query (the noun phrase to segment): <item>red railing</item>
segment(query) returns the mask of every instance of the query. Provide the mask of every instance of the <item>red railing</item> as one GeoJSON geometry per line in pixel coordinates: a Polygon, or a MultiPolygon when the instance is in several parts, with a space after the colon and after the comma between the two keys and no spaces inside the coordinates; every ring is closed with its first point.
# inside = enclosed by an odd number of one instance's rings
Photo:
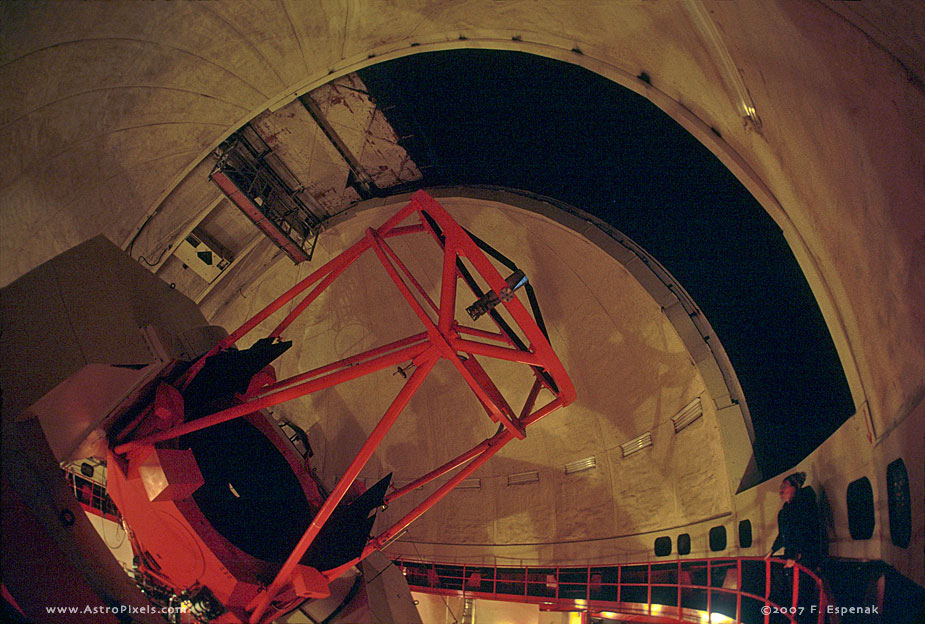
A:
{"type": "Polygon", "coordinates": [[[819,576],[799,564],[787,569],[785,560],[774,558],[741,557],[716,559],[692,559],[578,567],[516,567],[434,563],[402,559],[395,560],[413,591],[538,604],[548,609],[585,611],[606,617],[607,612],[634,615],[651,622],[744,622],[748,624],[770,624],[779,622],[824,624],[829,601],[819,576]]]}

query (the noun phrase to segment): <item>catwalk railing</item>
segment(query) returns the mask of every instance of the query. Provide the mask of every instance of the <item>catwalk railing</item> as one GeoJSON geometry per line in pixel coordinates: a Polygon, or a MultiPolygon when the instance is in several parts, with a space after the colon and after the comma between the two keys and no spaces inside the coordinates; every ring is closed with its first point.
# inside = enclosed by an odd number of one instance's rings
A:
{"type": "Polygon", "coordinates": [[[548,609],[584,611],[606,617],[608,612],[635,615],[637,621],[662,622],[743,622],[747,624],[825,623],[830,603],[819,576],[797,563],[788,569],[785,560],[775,558],[740,557],[715,559],[697,559],[576,567],[513,567],[449,564],[396,559],[412,591],[535,604],[548,609]]]}

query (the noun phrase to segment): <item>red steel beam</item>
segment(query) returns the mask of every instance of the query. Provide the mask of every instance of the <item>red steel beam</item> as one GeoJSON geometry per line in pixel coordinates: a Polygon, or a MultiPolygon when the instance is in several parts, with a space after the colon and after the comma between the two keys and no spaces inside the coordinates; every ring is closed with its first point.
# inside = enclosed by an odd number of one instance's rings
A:
{"type": "Polygon", "coordinates": [[[446,335],[450,330],[455,317],[456,289],[459,273],[456,265],[457,259],[456,250],[457,246],[455,237],[447,237],[444,242],[439,317],[439,330],[446,335]]]}
{"type": "Polygon", "coordinates": [[[402,271],[422,297],[435,312],[439,312],[438,307],[433,301],[418,281],[413,275],[401,259],[389,245],[383,243],[382,248],[389,256],[394,266],[395,264],[402,271]]]}
{"type": "Polygon", "coordinates": [[[466,334],[486,339],[512,344],[510,338],[501,332],[493,332],[457,324],[455,329],[459,335],[466,334]]]}
{"type": "Polygon", "coordinates": [[[406,346],[422,343],[428,339],[425,331],[414,335],[343,359],[293,376],[276,382],[258,389],[252,396],[263,395],[283,387],[289,386],[318,376],[325,373],[349,367],[354,367],[373,357],[385,354],[406,346]]]}
{"type": "Polygon", "coordinates": [[[423,476],[396,490],[386,495],[384,502],[388,504],[400,497],[424,485],[462,465],[474,458],[482,454],[490,445],[491,438],[477,445],[469,450],[423,476]]]}
{"type": "MultiPolygon", "coordinates": [[[[453,468],[446,469],[448,465],[468,455],[474,454],[471,462],[396,523],[373,540],[368,543],[360,557],[324,574],[330,581],[338,577],[351,567],[369,555],[373,551],[378,550],[401,533],[409,525],[443,498],[462,481],[467,478],[505,445],[515,437],[508,429],[503,429],[458,458],[437,469],[445,473],[453,468]]],[[[531,423],[536,421],[562,406],[561,400],[557,398],[527,418],[531,423]]]]}
{"type": "Polygon", "coordinates": [[[506,413],[492,398],[464,365],[459,356],[449,343],[449,337],[443,334],[411,292],[398,273],[385,249],[387,245],[374,229],[369,229],[366,236],[371,240],[373,249],[392,280],[425,327],[432,343],[439,348],[442,356],[454,364],[479,399],[489,412],[493,420],[502,422],[505,426],[513,431],[515,436],[521,439],[525,438],[525,433],[512,413],[506,413]]]}
{"type": "MultiPolygon", "coordinates": [[[[423,476],[386,495],[384,502],[389,503],[453,470],[454,469],[479,456],[490,447],[498,434],[486,440],[423,476]]],[[[533,387],[524,408],[525,413],[531,409],[539,389],[539,381],[533,387]]],[[[559,407],[558,403],[549,409],[543,408],[545,410],[539,418],[547,415],[559,407]]],[[[538,418],[531,421],[535,422],[538,418]]]]}
{"type": "Polygon", "coordinates": [[[525,402],[520,415],[519,418],[522,421],[530,414],[534,407],[537,398],[544,385],[539,375],[538,374],[525,402]]]}
{"type": "Polygon", "coordinates": [[[270,337],[279,338],[284,330],[290,326],[304,311],[313,302],[335,281],[352,263],[352,261],[341,264],[333,268],[307,296],[293,308],[293,309],[286,317],[269,335],[270,337]]]}
{"type": "Polygon", "coordinates": [[[322,279],[330,272],[337,269],[342,265],[351,263],[368,248],[368,241],[361,239],[357,243],[294,286],[218,343],[197,361],[178,379],[177,384],[181,390],[185,389],[205,364],[207,358],[235,344],[244,336],[316,282],[322,279]]]}
{"type": "Polygon", "coordinates": [[[450,338],[450,345],[455,349],[462,352],[485,356],[533,366],[543,366],[543,361],[540,357],[533,353],[528,351],[524,351],[458,338],[450,338]]]}
{"type": "Polygon", "coordinates": [[[369,458],[440,357],[451,361],[495,420],[500,420],[503,426],[497,434],[385,498],[390,501],[457,468],[461,470],[386,531],[367,544],[359,558],[343,567],[324,573],[330,579],[389,542],[513,439],[525,437],[525,427],[575,399],[574,387],[543,333],[516,296],[500,303],[530,344],[527,351],[460,338],[460,333],[515,347],[514,341],[501,327],[497,333],[459,325],[455,319],[459,257],[467,259],[491,290],[500,293],[508,285],[478,246],[439,204],[424,192],[419,192],[377,230],[369,229],[363,238],[283,294],[210,350],[182,375],[177,385],[184,389],[203,366],[207,358],[231,346],[305,291],[316,286],[269,335],[277,339],[361,254],[372,249],[401,294],[426,328],[423,332],[299,374],[257,390],[238,405],[165,431],[117,445],[113,451],[120,454],[211,426],[410,360],[417,366],[312,522],[270,586],[252,602],[251,624],[260,622],[274,596],[289,582],[293,570],[329,518],[369,458]],[[518,419],[488,377],[479,380],[464,366],[462,353],[482,355],[541,368],[551,376],[559,390],[537,378],[518,419]],[[439,307],[435,303],[385,240],[389,238],[429,231],[443,250],[439,307]],[[556,396],[542,408],[533,409],[541,387],[547,387],[556,396]],[[405,277],[438,316],[434,321],[413,293],[405,277]],[[421,222],[402,226],[403,221],[416,213],[421,222]],[[442,230],[442,238],[425,218],[425,214],[442,230]]]}
{"type": "Polygon", "coordinates": [[[432,341],[437,337],[442,337],[428,314],[399,274],[392,260],[394,253],[376,230],[369,228],[365,234],[370,243],[371,247],[393,282],[398,288],[400,293],[424,325],[432,341]]]}
{"type": "MultiPolygon", "coordinates": [[[[440,226],[448,240],[457,237],[459,255],[467,258],[491,289],[498,293],[507,287],[507,283],[481,250],[465,232],[435,200],[424,192],[417,192],[412,199],[440,226]]],[[[542,365],[551,375],[559,387],[559,394],[567,405],[575,400],[574,386],[548,341],[540,330],[535,321],[517,297],[513,296],[510,300],[501,303],[526,335],[531,348],[543,363],[542,365]]]]}
{"type": "Polygon", "coordinates": [[[486,462],[504,446],[514,438],[514,434],[510,430],[504,429],[486,441],[486,448],[476,457],[426,499],[408,513],[394,525],[372,541],[364,550],[364,556],[379,548],[403,530],[445,496],[460,483],[486,462]]]}
{"type": "Polygon", "coordinates": [[[410,524],[428,510],[489,459],[515,437],[505,428],[490,439],[491,444],[477,457],[395,524],[367,544],[360,556],[340,567],[324,573],[329,580],[337,578],[354,565],[368,556],[398,535],[410,524]]]}
{"type": "Polygon", "coordinates": [[[353,262],[365,251],[369,248],[369,242],[363,238],[338,256],[334,258],[279,297],[225,338],[212,350],[216,352],[229,347],[264,321],[315,283],[326,277],[329,273],[353,262]]]}
{"type": "Polygon", "coordinates": [[[114,453],[123,454],[135,449],[171,439],[252,413],[371,373],[416,357],[428,348],[428,343],[419,343],[365,362],[356,366],[335,372],[324,376],[271,394],[256,398],[204,417],[146,437],[124,443],[115,447],[114,453]]]}
{"type": "Polygon", "coordinates": [[[401,236],[414,233],[423,233],[427,231],[421,223],[412,225],[394,227],[386,233],[381,232],[382,228],[379,229],[384,238],[389,238],[401,236]]]}
{"type": "Polygon", "coordinates": [[[252,613],[249,620],[250,624],[256,624],[277,592],[288,582],[296,566],[324,525],[371,456],[374,451],[438,360],[439,356],[435,349],[431,348],[416,358],[417,367],[400,391],[364,444],[318,512],[275,578],[268,588],[252,613]]]}
{"type": "MultiPolygon", "coordinates": [[[[206,358],[237,343],[240,339],[312,285],[343,264],[352,262],[369,248],[369,239],[363,238],[290,289],[224,339],[198,360],[180,379],[178,383],[181,389],[185,388],[202,367],[206,358]]],[[[420,224],[398,227],[400,223],[417,209],[413,201],[409,203],[386,221],[378,230],[381,236],[388,237],[426,231],[420,224]]]]}
{"type": "Polygon", "coordinates": [[[238,187],[226,174],[220,171],[215,171],[209,176],[221,189],[228,198],[262,231],[297,264],[309,260],[308,254],[286,235],[276,224],[269,220],[265,214],[238,187]]]}

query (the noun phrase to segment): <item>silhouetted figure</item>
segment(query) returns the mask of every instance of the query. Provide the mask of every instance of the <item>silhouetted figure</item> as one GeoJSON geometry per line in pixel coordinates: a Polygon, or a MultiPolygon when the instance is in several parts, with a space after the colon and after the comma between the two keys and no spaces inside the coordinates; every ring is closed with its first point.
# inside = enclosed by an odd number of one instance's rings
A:
{"type": "Polygon", "coordinates": [[[784,504],[778,514],[778,527],[779,533],[768,556],[783,548],[788,568],[792,567],[795,561],[815,572],[821,560],[821,538],[819,516],[815,492],[811,487],[803,487],[806,476],[802,471],[790,475],[783,480],[780,486],[779,493],[784,504]]]}
{"type": "MultiPolygon", "coordinates": [[[[780,606],[791,606],[793,587],[793,566],[797,563],[817,573],[822,557],[821,527],[815,492],[811,487],[803,487],[807,473],[797,472],[786,477],[780,484],[779,492],[783,505],[778,514],[778,534],[767,557],[783,548],[786,561],[783,578],[776,578],[771,595],[780,606]]],[[[812,610],[813,604],[818,608],[818,589],[813,579],[807,574],[800,574],[798,606],[803,608],[797,616],[797,622],[817,622],[817,613],[812,610]]]]}

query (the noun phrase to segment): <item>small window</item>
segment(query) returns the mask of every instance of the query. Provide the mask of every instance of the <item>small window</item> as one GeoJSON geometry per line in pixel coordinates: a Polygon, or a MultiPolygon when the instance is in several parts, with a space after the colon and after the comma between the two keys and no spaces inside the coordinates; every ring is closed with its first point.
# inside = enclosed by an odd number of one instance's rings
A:
{"type": "Polygon", "coordinates": [[[889,524],[891,540],[894,545],[904,548],[908,548],[911,537],[911,500],[909,480],[907,470],[902,458],[898,458],[887,466],[887,479],[889,524]]]}
{"type": "Polygon", "coordinates": [[[689,534],[685,533],[679,535],[677,539],[677,546],[679,555],[686,555],[690,553],[691,549],[691,539],[689,534]]]}
{"type": "Polygon", "coordinates": [[[671,538],[668,536],[657,537],[655,541],[654,546],[655,556],[662,557],[670,555],[672,550],[672,545],[671,538]]]}
{"type": "Polygon", "coordinates": [[[709,542],[710,550],[714,552],[722,551],[726,548],[727,542],[726,530],[725,526],[720,525],[710,529],[709,534],[709,542]]]}
{"type": "Polygon", "coordinates": [[[863,477],[854,481],[848,485],[846,496],[850,536],[855,540],[863,540],[870,539],[873,535],[875,524],[875,517],[873,495],[871,483],[867,477],[863,477]]]}
{"type": "Polygon", "coordinates": [[[749,548],[752,544],[752,526],[750,520],[745,519],[739,522],[738,528],[739,546],[741,548],[749,548]]]}

